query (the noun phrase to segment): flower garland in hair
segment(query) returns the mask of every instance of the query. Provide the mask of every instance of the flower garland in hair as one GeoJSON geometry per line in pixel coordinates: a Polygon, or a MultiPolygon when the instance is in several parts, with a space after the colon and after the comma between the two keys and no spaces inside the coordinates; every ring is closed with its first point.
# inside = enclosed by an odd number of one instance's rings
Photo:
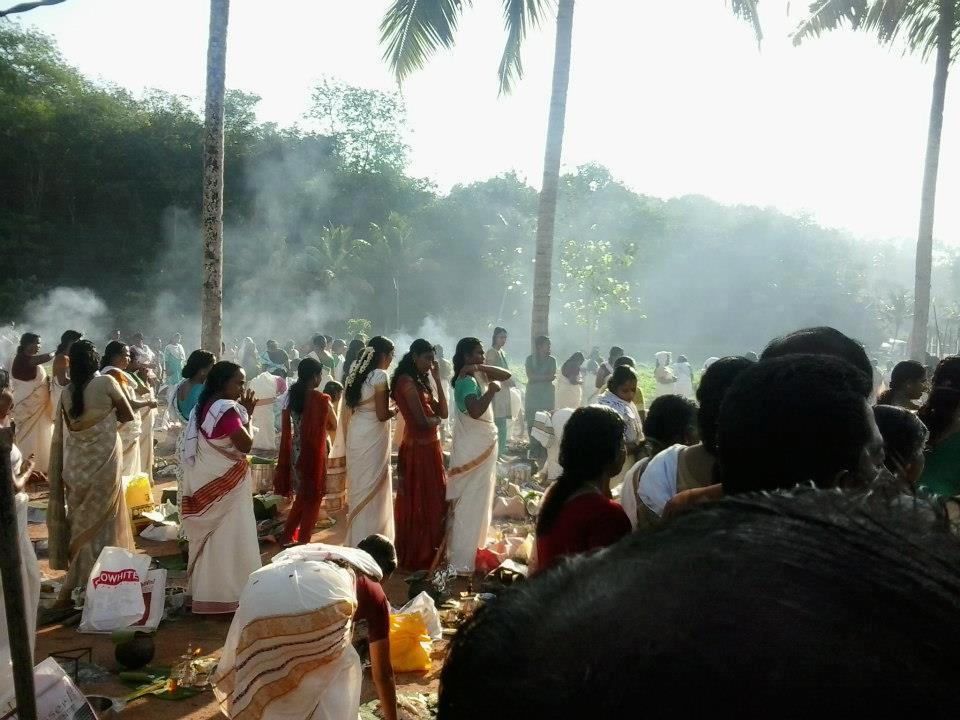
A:
{"type": "Polygon", "coordinates": [[[358,376],[362,375],[371,363],[375,354],[375,350],[369,346],[364,348],[354,364],[346,380],[345,387],[349,387],[354,383],[358,376]]]}

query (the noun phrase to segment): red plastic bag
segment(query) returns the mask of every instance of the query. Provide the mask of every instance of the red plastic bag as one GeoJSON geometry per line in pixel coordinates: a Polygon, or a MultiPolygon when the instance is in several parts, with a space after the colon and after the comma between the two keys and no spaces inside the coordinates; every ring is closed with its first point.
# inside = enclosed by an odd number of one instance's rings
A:
{"type": "Polygon", "coordinates": [[[482,548],[477,551],[475,562],[475,570],[485,575],[499,567],[501,561],[495,553],[488,549],[482,548]]]}

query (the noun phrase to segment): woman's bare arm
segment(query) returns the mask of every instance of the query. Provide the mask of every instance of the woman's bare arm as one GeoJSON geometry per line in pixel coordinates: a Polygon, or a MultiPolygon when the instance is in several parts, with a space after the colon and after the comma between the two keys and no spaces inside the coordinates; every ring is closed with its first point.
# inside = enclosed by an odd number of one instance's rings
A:
{"type": "Polygon", "coordinates": [[[229,438],[236,449],[245,454],[249,452],[252,447],[253,438],[250,432],[248,423],[248,426],[243,426],[231,434],[229,438]]]}
{"type": "Polygon", "coordinates": [[[118,394],[112,397],[113,403],[115,409],[118,422],[122,423],[131,422],[134,418],[134,414],[130,404],[126,397],[121,393],[118,394]]]}
{"type": "Polygon", "coordinates": [[[377,418],[380,422],[384,422],[388,421],[394,417],[396,412],[389,407],[389,398],[387,384],[374,386],[375,393],[374,398],[377,418]]]}
{"type": "Polygon", "coordinates": [[[500,389],[499,384],[495,381],[490,383],[486,392],[480,396],[472,395],[465,397],[465,402],[469,415],[474,419],[479,419],[487,410],[493,398],[500,389]]]}

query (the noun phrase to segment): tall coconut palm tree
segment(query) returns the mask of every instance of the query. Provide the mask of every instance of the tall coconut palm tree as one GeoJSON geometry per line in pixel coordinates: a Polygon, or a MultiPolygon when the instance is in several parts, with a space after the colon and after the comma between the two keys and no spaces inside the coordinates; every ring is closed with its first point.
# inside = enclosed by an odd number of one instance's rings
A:
{"type": "Polygon", "coordinates": [[[905,43],[906,50],[920,53],[923,60],[935,54],[935,67],[922,188],[916,258],[913,324],[910,343],[911,357],[922,362],[926,354],[930,307],[933,233],[937,181],[947,76],[954,50],[958,45],[954,36],[958,32],[956,0],[817,0],[809,5],[809,16],[799,26],[793,36],[795,44],[845,25],[854,29],[874,33],[881,44],[889,45],[899,41],[905,43]]]}
{"type": "MultiPolygon", "coordinates": [[[[555,6],[557,21],[552,86],[541,189],[539,199],[536,239],[531,337],[548,334],[555,219],[571,58],[574,0],[502,0],[506,42],[498,69],[501,94],[510,92],[523,73],[521,49],[527,33],[538,26],[555,6]]],[[[381,41],[386,47],[384,56],[399,82],[424,65],[437,48],[451,48],[462,12],[473,0],[393,0],[381,24],[381,41]]],[[[729,0],[734,14],[751,22],[759,40],[761,36],[756,0],[729,0]]]]}
{"type": "Polygon", "coordinates": [[[203,250],[201,314],[201,347],[219,356],[221,349],[223,322],[223,216],[224,110],[226,45],[229,14],[229,0],[211,0],[208,43],[203,164],[203,192],[201,214],[203,250]]]}

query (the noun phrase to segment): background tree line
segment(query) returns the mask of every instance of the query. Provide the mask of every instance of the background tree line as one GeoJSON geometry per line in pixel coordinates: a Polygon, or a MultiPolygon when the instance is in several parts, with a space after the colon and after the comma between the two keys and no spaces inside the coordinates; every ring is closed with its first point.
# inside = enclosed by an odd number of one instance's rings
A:
{"type": "MultiPolygon", "coordinates": [[[[347,319],[368,318],[379,332],[415,334],[428,316],[440,321],[450,334],[486,333],[495,323],[515,327],[519,338],[528,328],[538,193],[512,172],[440,193],[428,180],[408,175],[403,104],[398,96],[324,80],[307,99],[303,124],[287,128],[256,120],[257,95],[230,90],[226,99],[225,296],[227,335],[297,336],[319,330],[344,333],[347,319]]],[[[0,29],[0,275],[0,320],[20,320],[27,302],[56,287],[88,287],[105,300],[115,325],[152,332],[198,334],[200,265],[199,216],[203,122],[192,100],[155,90],[136,97],[124,89],[93,82],[65,63],[51,38],[9,23],[0,29]]],[[[619,342],[640,351],[670,348],[701,356],[757,348],[773,335],[803,324],[831,323],[876,347],[896,332],[905,339],[911,320],[912,250],[910,243],[858,241],[841,232],[770,209],[725,206],[694,195],[666,200],[636,194],[597,164],[562,174],[558,191],[553,328],[561,348],[619,342]]],[[[960,311],[952,302],[960,288],[960,266],[954,251],[941,248],[935,256],[934,297],[942,344],[956,346],[960,311]]]]}

